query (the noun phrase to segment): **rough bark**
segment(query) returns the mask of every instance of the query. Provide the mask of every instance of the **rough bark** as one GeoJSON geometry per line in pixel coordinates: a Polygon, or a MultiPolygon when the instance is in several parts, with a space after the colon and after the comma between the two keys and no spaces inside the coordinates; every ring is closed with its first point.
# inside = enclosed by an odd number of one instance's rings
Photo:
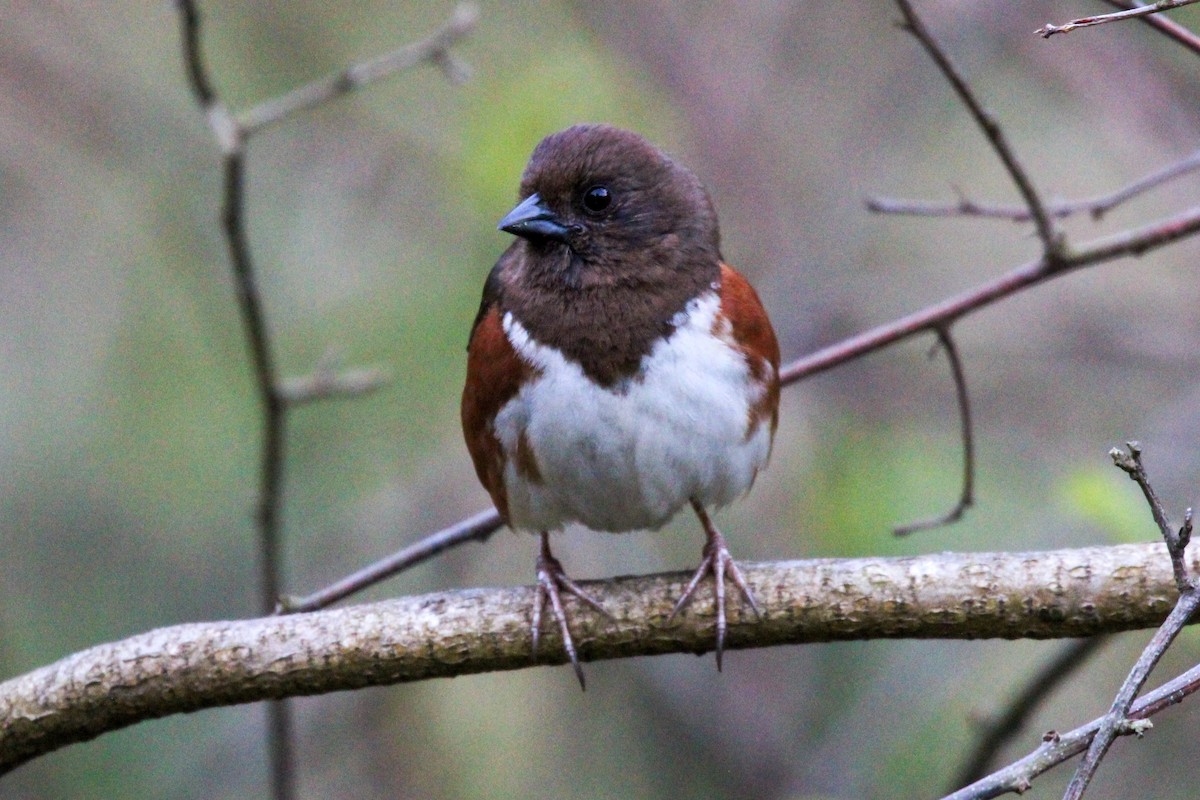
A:
{"type": "MultiPolygon", "coordinates": [[[[532,588],[458,590],[292,616],[176,625],[90,648],[0,685],[0,773],[46,752],[146,719],[215,706],[562,662],[565,658],[555,631],[545,625],[540,655],[532,660],[529,622],[532,588]]],[[[1158,625],[1178,597],[1164,545],[1146,544],[1028,553],[947,553],[905,558],[794,561],[741,565],[764,613],[759,620],[733,596],[727,645],[730,649],[869,638],[1044,638],[1073,637],[1158,625]]],[[[588,583],[588,588],[613,614],[612,621],[567,598],[574,636],[583,660],[711,650],[714,642],[711,594],[702,589],[696,601],[668,625],[667,617],[688,575],[673,573],[588,583]]]]}

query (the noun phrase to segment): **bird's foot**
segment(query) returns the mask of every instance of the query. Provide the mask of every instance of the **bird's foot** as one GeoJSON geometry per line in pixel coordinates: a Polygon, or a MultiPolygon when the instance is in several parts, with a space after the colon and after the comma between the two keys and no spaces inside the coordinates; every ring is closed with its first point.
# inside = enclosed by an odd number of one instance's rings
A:
{"type": "Polygon", "coordinates": [[[565,650],[582,689],[586,689],[584,674],[569,629],[567,617],[561,598],[562,591],[571,594],[611,620],[611,614],[566,574],[559,560],[551,554],[547,533],[541,533],[541,549],[536,563],[537,583],[537,594],[534,605],[532,620],[532,649],[535,657],[538,650],[542,612],[548,600],[554,616],[559,624],[565,650]]]}
{"type": "Polygon", "coordinates": [[[758,618],[762,616],[753,594],[736,564],[721,534],[711,522],[703,506],[693,501],[693,506],[705,530],[707,539],[702,552],[702,561],[676,604],[668,620],[672,619],[691,601],[700,582],[710,573],[714,578],[717,611],[716,625],[717,629],[715,650],[717,669],[721,670],[727,624],[726,618],[725,581],[726,576],[737,586],[743,597],[758,618]]]}

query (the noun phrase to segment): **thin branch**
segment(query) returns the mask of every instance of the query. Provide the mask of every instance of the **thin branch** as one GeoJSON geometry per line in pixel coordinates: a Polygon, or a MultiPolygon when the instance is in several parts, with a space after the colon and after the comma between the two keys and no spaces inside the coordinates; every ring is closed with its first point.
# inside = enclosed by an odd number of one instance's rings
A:
{"type": "Polygon", "coordinates": [[[1184,524],[1177,533],[1170,526],[1162,503],[1153,489],[1141,460],[1141,450],[1136,442],[1127,442],[1128,454],[1116,448],[1109,452],[1115,465],[1129,475],[1141,488],[1167,547],[1177,588],[1181,594],[1174,610],[1152,638],[1119,690],[1110,709],[1066,790],[1063,800],[1077,800],[1081,798],[1116,736],[1127,727],[1130,706],[1151,672],[1178,634],[1200,606],[1200,594],[1189,577],[1184,553],[1192,531],[1192,512],[1190,508],[1186,511],[1184,524]]]}
{"type": "Polygon", "coordinates": [[[1129,732],[1130,711],[1133,701],[1154,668],[1179,633],[1200,606],[1200,591],[1190,589],[1180,597],[1174,609],[1152,638],[1126,679],[1101,723],[1084,757],[1081,761],[1064,795],[1064,800],[1080,800],[1101,761],[1117,736],[1129,732]]]}
{"type": "MultiPolygon", "coordinates": [[[[1033,779],[1087,749],[1106,718],[1101,717],[1066,733],[1050,732],[1043,737],[1043,744],[1033,752],[1016,762],[982,779],[947,796],[942,800],[989,800],[1010,793],[1022,794],[1031,788],[1033,779]]],[[[1128,715],[1129,725],[1117,733],[1121,735],[1142,735],[1149,726],[1148,718],[1170,706],[1177,704],[1200,689],[1200,664],[1146,695],[1132,705],[1128,715]]]]}
{"type": "Polygon", "coordinates": [[[973,312],[1047,280],[1061,276],[1076,269],[1095,265],[1124,256],[1137,256],[1200,232],[1200,206],[1148,225],[1092,241],[1052,263],[1043,258],[1015,269],[991,281],[891,322],[876,327],[788,363],[781,370],[781,381],[785,386],[825,371],[897,342],[927,331],[935,330],[973,312]]]}
{"type": "Polygon", "coordinates": [[[1185,549],[1189,543],[1192,530],[1192,509],[1188,508],[1185,513],[1185,521],[1178,531],[1174,530],[1168,520],[1164,506],[1151,485],[1141,459],[1141,449],[1139,443],[1131,441],[1126,443],[1127,453],[1117,448],[1110,450],[1109,454],[1116,466],[1127,474],[1141,489],[1151,511],[1152,516],[1167,546],[1170,557],[1178,591],[1185,592],[1193,588],[1193,583],[1188,574],[1185,559],[1185,549]]]}
{"type": "MultiPolygon", "coordinates": [[[[1115,207],[1169,181],[1200,169],[1200,151],[1196,151],[1183,159],[1153,172],[1111,193],[1083,200],[1052,202],[1045,206],[1046,213],[1053,219],[1062,219],[1085,212],[1097,221],[1115,207]]],[[[873,197],[866,200],[868,210],[878,213],[941,217],[962,216],[1003,219],[1018,222],[1026,222],[1032,219],[1029,209],[1025,207],[981,203],[964,197],[953,203],[901,199],[884,197],[873,197]]]]}
{"type": "Polygon", "coordinates": [[[936,330],[939,344],[946,354],[954,381],[960,421],[960,433],[963,450],[963,474],[960,495],[954,507],[938,516],[896,527],[893,532],[898,536],[905,536],[915,532],[939,527],[957,522],[974,503],[974,477],[975,473],[973,429],[971,418],[969,397],[960,356],[948,329],[939,326],[936,330]]]}
{"type": "MultiPolygon", "coordinates": [[[[1145,23],[1187,48],[1195,54],[1200,54],[1200,37],[1179,23],[1163,15],[1150,15],[1139,18],[1145,23]]],[[[1138,4],[1121,0],[1105,0],[1107,4],[1120,9],[1130,9],[1138,7],[1138,4]]]]}
{"type": "Polygon", "coordinates": [[[371,60],[357,64],[301,87],[277,98],[262,103],[238,115],[238,124],[248,135],[282,121],[295,113],[315,107],[383,78],[425,63],[438,65],[452,82],[460,83],[469,78],[469,70],[451,54],[450,49],[474,29],[479,19],[479,8],[470,2],[457,7],[448,21],[426,38],[371,60]]]}
{"type": "Polygon", "coordinates": [[[259,494],[255,516],[261,540],[262,569],[260,594],[264,611],[272,608],[279,591],[277,560],[277,512],[285,403],[276,389],[275,371],[264,312],[244,223],[245,137],[239,130],[230,136],[224,121],[229,117],[211,87],[200,46],[200,16],[193,0],[177,0],[183,27],[184,58],[193,93],[209,121],[215,138],[223,145],[223,171],[221,224],[235,281],[236,296],[249,347],[253,372],[263,413],[264,439],[261,457],[259,494]]]}
{"type": "Polygon", "coordinates": [[[279,381],[279,390],[288,405],[293,407],[315,401],[361,397],[386,386],[390,379],[387,371],[379,367],[343,369],[335,352],[329,352],[319,360],[312,372],[308,375],[289,378],[279,381]]]}
{"type": "Polygon", "coordinates": [[[283,613],[307,612],[321,609],[410,567],[433,557],[443,551],[469,541],[485,542],[503,524],[496,509],[488,509],[442,530],[430,535],[384,559],[378,561],[306,597],[281,599],[279,611],[283,613]]]}
{"type": "Polygon", "coordinates": [[[1047,697],[1092,655],[1100,647],[1109,641],[1108,637],[1098,636],[1069,642],[1054,658],[1028,680],[1024,688],[1007,706],[1005,712],[986,723],[973,751],[953,784],[954,787],[964,786],[978,781],[987,774],[986,769],[995,756],[1025,725],[1029,717],[1047,697]]]}
{"type": "MultiPolygon", "coordinates": [[[[425,62],[437,64],[452,78],[465,78],[464,66],[451,57],[448,48],[473,28],[479,14],[473,5],[459,6],[451,20],[429,38],[378,59],[352,67],[339,74],[253,108],[239,119],[230,113],[213,90],[200,44],[201,18],[194,0],[176,0],[182,27],[183,57],[191,89],[205,115],[223,158],[223,182],[221,222],[233,272],[237,300],[247,338],[262,414],[262,444],[255,521],[260,543],[260,588],[263,613],[272,613],[281,594],[280,531],[286,418],[290,399],[299,402],[335,396],[358,395],[375,388],[382,380],[375,374],[322,375],[320,368],[307,383],[281,382],[274,363],[269,332],[245,226],[245,170],[246,142],[251,134],[302,109],[307,109],[386,75],[425,62]]],[[[287,800],[296,794],[290,711],[280,702],[268,706],[268,731],[273,793],[276,800],[287,800]]]]}
{"type": "Polygon", "coordinates": [[[180,15],[182,44],[184,49],[184,63],[191,89],[201,107],[206,109],[217,101],[206,71],[200,45],[200,21],[198,9],[192,0],[177,0],[176,4],[180,15]]]}
{"type": "MultiPolygon", "coordinates": [[[[234,277],[235,292],[250,351],[252,366],[262,412],[262,447],[260,455],[259,490],[254,514],[260,549],[260,608],[270,614],[281,591],[279,547],[279,511],[282,489],[286,402],[278,387],[265,318],[244,223],[245,136],[212,90],[200,46],[200,15],[193,0],[177,0],[183,29],[184,57],[193,90],[223,154],[223,182],[221,222],[234,277]]],[[[267,710],[268,746],[274,800],[289,800],[296,795],[294,757],[291,746],[293,722],[286,704],[270,703],[267,710]]]]}
{"type": "Polygon", "coordinates": [[[905,18],[905,26],[919,41],[934,61],[983,132],[1012,179],[1028,208],[1043,246],[1044,257],[1051,263],[1058,259],[1062,249],[1062,241],[1045,209],[1041,199],[1010,145],[999,123],[980,103],[964,76],[960,73],[926,28],[908,0],[895,0],[905,18]]]}
{"type": "MultiPolygon", "coordinates": [[[[318,612],[229,622],[195,623],[161,629],[91,648],[0,685],[0,772],[56,748],[146,719],[209,707],[489,671],[528,668],[533,662],[529,612],[535,596],[532,587],[454,591],[318,612]]],[[[830,559],[740,565],[762,609],[761,619],[735,598],[730,609],[727,646],[732,649],[810,642],[878,638],[1071,638],[1158,624],[1168,610],[1162,598],[1174,585],[1161,543],[1029,553],[947,553],[901,558],[830,559]],[[963,573],[987,579],[962,581],[963,573]]],[[[568,597],[574,637],[583,661],[711,650],[715,642],[711,595],[702,597],[667,624],[673,603],[691,574],[675,573],[582,583],[612,613],[609,618],[568,597]]],[[[555,630],[547,629],[535,663],[560,665],[567,660],[555,630]]]]}
{"type": "Polygon", "coordinates": [[[1034,32],[1045,39],[1060,33],[1068,33],[1076,29],[1143,17],[1195,3],[1198,0],[1159,0],[1155,3],[1130,8],[1117,12],[1080,18],[1060,26],[1048,23],[1034,32]]]}
{"type": "MultiPolygon", "coordinates": [[[[947,202],[878,196],[865,198],[865,208],[873,213],[930,217],[971,217],[1000,219],[1017,222],[1028,222],[1033,217],[1026,206],[1019,206],[983,203],[962,196],[956,202],[947,202]]],[[[1063,218],[1077,212],[1062,204],[1047,204],[1046,213],[1053,218],[1063,218]]]]}

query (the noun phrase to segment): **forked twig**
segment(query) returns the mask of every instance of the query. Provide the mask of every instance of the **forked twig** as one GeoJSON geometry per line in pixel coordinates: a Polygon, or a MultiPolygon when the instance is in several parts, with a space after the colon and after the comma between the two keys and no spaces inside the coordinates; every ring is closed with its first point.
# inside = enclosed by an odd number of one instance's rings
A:
{"type": "MultiPolygon", "coordinates": [[[[1157,170],[1111,193],[1083,200],[1053,202],[1046,204],[1046,213],[1054,219],[1062,219],[1085,212],[1097,221],[1117,206],[1167,182],[1200,168],[1200,150],[1182,159],[1157,170]]],[[[963,197],[954,203],[881,197],[872,197],[865,200],[868,210],[878,213],[940,217],[961,216],[1002,219],[1017,222],[1028,222],[1032,217],[1028,207],[982,203],[963,197]]]]}
{"type": "Polygon", "coordinates": [[[1170,526],[1164,506],[1154,490],[1150,482],[1141,460],[1141,448],[1139,442],[1131,441],[1126,443],[1127,452],[1115,447],[1109,453],[1115,465],[1139,485],[1150,508],[1152,516],[1166,544],[1171,561],[1177,587],[1181,593],[1193,589],[1193,581],[1189,578],[1185,559],[1185,549],[1189,543],[1192,530],[1192,509],[1188,508],[1185,513],[1184,524],[1176,531],[1170,526]]]}
{"type": "Polygon", "coordinates": [[[1175,607],[1146,647],[1115,697],[1108,713],[1102,718],[1094,736],[1064,795],[1064,800],[1077,800],[1082,796],[1100,763],[1117,736],[1132,732],[1140,735],[1146,730],[1137,728],[1130,712],[1133,701],[1154,668],[1179,633],[1200,606],[1200,591],[1190,589],[1179,598],[1175,607]]]}
{"type": "MultiPolygon", "coordinates": [[[[942,800],[988,800],[1010,793],[1022,794],[1031,788],[1033,779],[1087,749],[1106,718],[1102,717],[1065,733],[1052,731],[1043,736],[1041,745],[1030,754],[982,779],[947,796],[942,800]]],[[[1127,716],[1129,724],[1117,731],[1118,735],[1141,735],[1150,727],[1149,718],[1164,709],[1177,704],[1200,689],[1200,664],[1158,688],[1148,693],[1132,705],[1127,716]]]]}
{"type": "MultiPolygon", "coordinates": [[[[259,489],[254,516],[260,544],[260,594],[263,613],[272,613],[281,594],[280,543],[280,515],[283,478],[285,425],[290,404],[309,400],[359,395],[379,386],[381,375],[361,372],[337,375],[320,369],[307,380],[285,382],[280,378],[274,360],[266,318],[246,230],[245,199],[245,159],[247,138],[264,127],[373,80],[420,63],[433,62],[460,76],[463,70],[450,57],[447,49],[473,27],[478,15],[473,6],[461,5],[450,22],[428,39],[300,89],[256,107],[240,118],[231,113],[214,91],[200,47],[201,18],[194,0],[176,0],[182,27],[183,57],[191,89],[207,120],[222,155],[223,181],[221,223],[233,272],[237,300],[247,338],[262,415],[263,436],[259,475],[259,489]]],[[[295,773],[291,748],[291,716],[283,701],[268,704],[268,726],[273,795],[277,800],[287,800],[295,795],[295,773]]]]}
{"type": "Polygon", "coordinates": [[[1027,682],[1024,688],[1009,704],[1003,714],[986,723],[973,751],[953,784],[956,787],[971,784],[985,776],[988,764],[1010,739],[1020,731],[1033,711],[1101,646],[1110,640],[1108,636],[1096,636],[1068,642],[1052,660],[1035,673],[1027,682]]]}
{"type": "Polygon", "coordinates": [[[1141,460],[1141,450],[1137,442],[1127,442],[1127,453],[1115,448],[1110,453],[1115,465],[1127,473],[1141,488],[1169,552],[1176,584],[1181,594],[1174,609],[1153,636],[1119,690],[1110,708],[1066,790],[1063,800],[1077,800],[1081,798],[1113,741],[1129,724],[1129,708],[1155,666],[1200,605],[1200,593],[1188,575],[1184,555],[1192,530],[1192,509],[1187,509],[1183,526],[1176,533],[1169,524],[1164,507],[1151,485],[1141,460]]]}
{"type": "Polygon", "coordinates": [[[1042,242],[1044,254],[1049,261],[1056,261],[1062,249],[1062,241],[1035,187],[1017,158],[998,122],[982,105],[966,80],[924,25],[908,0],[895,0],[905,18],[905,27],[917,38],[951,85],[957,95],[981,129],[1012,179],[1028,208],[1039,238],[1042,242]]]}
{"type": "Polygon", "coordinates": [[[790,362],[781,368],[781,383],[786,386],[923,332],[937,329],[991,304],[1043,282],[1066,274],[1076,269],[1094,266],[1122,256],[1137,256],[1200,232],[1200,206],[1142,227],[1095,240],[1073,249],[1058,262],[1050,263],[1043,259],[1026,264],[983,284],[891,322],[883,324],[790,362]]]}
{"type": "Polygon", "coordinates": [[[1028,789],[1033,778],[1070,757],[1086,750],[1064,794],[1064,800],[1079,800],[1116,737],[1132,733],[1141,737],[1150,726],[1143,721],[1149,715],[1195,691],[1200,680],[1200,667],[1193,668],[1186,675],[1150,694],[1140,703],[1133,702],[1153,669],[1179,633],[1200,607],[1200,592],[1189,578],[1183,557],[1192,529],[1191,508],[1186,512],[1184,524],[1178,532],[1173,531],[1166,518],[1165,509],[1150,484],[1141,461],[1141,451],[1136,442],[1128,442],[1126,453],[1116,449],[1109,452],[1115,464],[1140,485],[1170,553],[1174,577],[1182,592],[1174,608],[1152,637],[1123,683],[1105,716],[1065,736],[1053,733],[1037,752],[948,796],[947,800],[980,800],[1011,792],[1020,793],[1028,789]]]}
{"type": "Polygon", "coordinates": [[[315,107],[380,79],[425,63],[432,63],[442,68],[452,83],[460,83],[469,78],[469,68],[454,58],[450,48],[474,29],[479,19],[479,8],[471,2],[457,6],[448,21],[426,38],[365,62],[352,65],[343,70],[310,83],[279,97],[264,102],[238,115],[236,120],[244,133],[251,134],[277,123],[298,112],[315,107]]]}

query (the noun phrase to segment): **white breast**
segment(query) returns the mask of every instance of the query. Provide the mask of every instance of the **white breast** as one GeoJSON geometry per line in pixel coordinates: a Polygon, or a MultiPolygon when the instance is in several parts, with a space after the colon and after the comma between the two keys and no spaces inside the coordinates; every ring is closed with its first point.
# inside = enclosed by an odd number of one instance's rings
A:
{"type": "Polygon", "coordinates": [[[596,530],[622,531],[660,527],[693,497],[706,506],[721,506],[746,493],[769,455],[771,431],[764,423],[749,432],[750,408],[764,390],[750,382],[750,371],[742,352],[731,346],[728,321],[718,318],[719,296],[711,291],[695,299],[673,321],[677,330],[643,358],[641,375],[610,389],[601,388],[557,351],[537,343],[510,313],[502,319],[506,335],[516,351],[541,373],[501,409],[495,421],[496,433],[507,455],[505,479],[511,525],[522,530],[554,530],[574,520],[596,530]],[[515,455],[522,437],[535,458],[540,482],[519,472],[515,455]]]}

